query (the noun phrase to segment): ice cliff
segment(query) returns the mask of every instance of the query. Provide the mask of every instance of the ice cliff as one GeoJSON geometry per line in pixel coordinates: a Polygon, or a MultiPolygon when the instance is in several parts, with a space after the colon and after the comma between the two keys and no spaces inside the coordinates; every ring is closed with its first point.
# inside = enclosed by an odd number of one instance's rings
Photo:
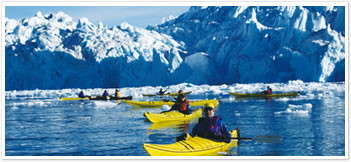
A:
{"type": "Polygon", "coordinates": [[[149,85],[153,86],[175,84],[185,82],[199,84],[222,84],[262,82],[286,82],[290,80],[317,81],[345,81],[345,7],[240,7],[191,7],[189,11],[175,18],[164,20],[162,24],[144,29],[131,26],[127,23],[123,23],[118,26],[108,27],[101,23],[97,25],[93,24],[86,18],[81,18],[78,22],[74,22],[70,16],[61,12],[45,14],[38,12],[35,16],[21,20],[5,19],[5,90],[36,89],[91,88],[142,86],[149,85]]]}
{"type": "Polygon", "coordinates": [[[214,62],[215,69],[209,81],[210,84],[228,83],[277,82],[285,82],[289,80],[318,81],[345,81],[345,12],[343,7],[240,7],[193,7],[187,12],[177,18],[157,26],[149,26],[148,29],[153,30],[170,35],[176,40],[180,42],[184,42],[185,46],[189,53],[203,52],[208,54],[209,58],[214,62]]]}

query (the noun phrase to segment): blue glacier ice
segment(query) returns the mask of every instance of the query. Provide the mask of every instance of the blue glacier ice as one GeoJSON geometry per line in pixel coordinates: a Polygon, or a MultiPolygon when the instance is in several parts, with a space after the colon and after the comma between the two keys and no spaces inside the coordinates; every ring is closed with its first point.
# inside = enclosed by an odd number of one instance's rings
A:
{"type": "Polygon", "coordinates": [[[281,6],[276,7],[256,6],[241,6],[227,7],[192,7],[182,15],[165,20],[160,25],[150,26],[145,29],[135,27],[125,22],[117,26],[109,27],[100,23],[96,25],[92,23],[86,18],[81,18],[76,22],[68,15],[61,12],[44,14],[39,12],[32,17],[17,20],[5,18],[5,90],[40,89],[86,88],[104,88],[146,86],[163,86],[182,83],[205,84],[262,83],[285,82],[292,80],[301,80],[305,82],[332,82],[345,80],[345,8],[336,6],[325,7],[281,6]]]}
{"type": "Polygon", "coordinates": [[[214,63],[215,70],[209,81],[210,84],[226,83],[287,82],[288,80],[319,81],[341,81],[345,80],[344,73],[345,65],[345,12],[343,7],[241,7],[193,7],[186,13],[173,20],[157,26],[149,26],[148,29],[153,30],[171,35],[175,40],[184,42],[185,46],[189,53],[203,52],[208,54],[209,57],[214,63]]]}

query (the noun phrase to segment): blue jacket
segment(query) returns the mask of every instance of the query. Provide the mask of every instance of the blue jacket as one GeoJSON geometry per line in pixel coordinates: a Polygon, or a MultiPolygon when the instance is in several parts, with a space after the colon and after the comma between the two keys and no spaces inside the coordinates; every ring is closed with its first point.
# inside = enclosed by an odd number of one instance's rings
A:
{"type": "Polygon", "coordinates": [[[78,96],[80,97],[78,98],[85,98],[85,96],[83,92],[84,91],[81,91],[78,96]]]}
{"type": "Polygon", "coordinates": [[[103,95],[103,97],[105,97],[109,96],[108,92],[104,92],[103,95]]]}
{"type": "Polygon", "coordinates": [[[191,136],[197,136],[206,138],[211,139],[223,141],[229,143],[230,141],[231,136],[226,127],[222,121],[222,117],[218,116],[215,116],[211,118],[207,117],[205,118],[203,117],[199,118],[199,120],[197,124],[195,126],[192,131],[191,136]]]}

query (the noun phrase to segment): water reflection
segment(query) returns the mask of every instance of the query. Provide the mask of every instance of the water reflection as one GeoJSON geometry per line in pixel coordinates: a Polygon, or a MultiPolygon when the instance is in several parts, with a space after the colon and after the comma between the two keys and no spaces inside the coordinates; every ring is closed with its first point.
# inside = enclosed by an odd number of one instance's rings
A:
{"type": "Polygon", "coordinates": [[[172,128],[180,130],[183,130],[184,133],[189,131],[189,124],[193,122],[189,121],[169,121],[171,122],[167,122],[153,123],[151,124],[149,130],[162,129],[168,128],[172,128]]]}
{"type": "Polygon", "coordinates": [[[175,138],[178,136],[182,135],[182,134],[191,132],[191,128],[195,121],[196,123],[197,121],[198,120],[194,120],[190,121],[175,121],[169,122],[151,123],[150,121],[151,124],[149,128],[146,133],[146,135],[150,141],[151,143],[155,143],[159,144],[164,143],[170,143],[170,141],[171,141],[175,142],[175,138]],[[162,138],[166,139],[167,140],[162,140],[162,138]]]}

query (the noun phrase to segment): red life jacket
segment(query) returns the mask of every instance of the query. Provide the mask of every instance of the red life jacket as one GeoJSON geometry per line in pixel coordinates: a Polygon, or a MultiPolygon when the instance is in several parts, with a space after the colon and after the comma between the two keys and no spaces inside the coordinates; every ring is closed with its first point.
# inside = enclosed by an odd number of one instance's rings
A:
{"type": "Polygon", "coordinates": [[[180,111],[182,112],[187,111],[188,108],[187,105],[189,102],[189,100],[186,100],[186,102],[182,102],[180,106],[180,111]]]}
{"type": "Polygon", "coordinates": [[[271,87],[268,91],[268,94],[272,94],[272,90],[271,87]]]}

